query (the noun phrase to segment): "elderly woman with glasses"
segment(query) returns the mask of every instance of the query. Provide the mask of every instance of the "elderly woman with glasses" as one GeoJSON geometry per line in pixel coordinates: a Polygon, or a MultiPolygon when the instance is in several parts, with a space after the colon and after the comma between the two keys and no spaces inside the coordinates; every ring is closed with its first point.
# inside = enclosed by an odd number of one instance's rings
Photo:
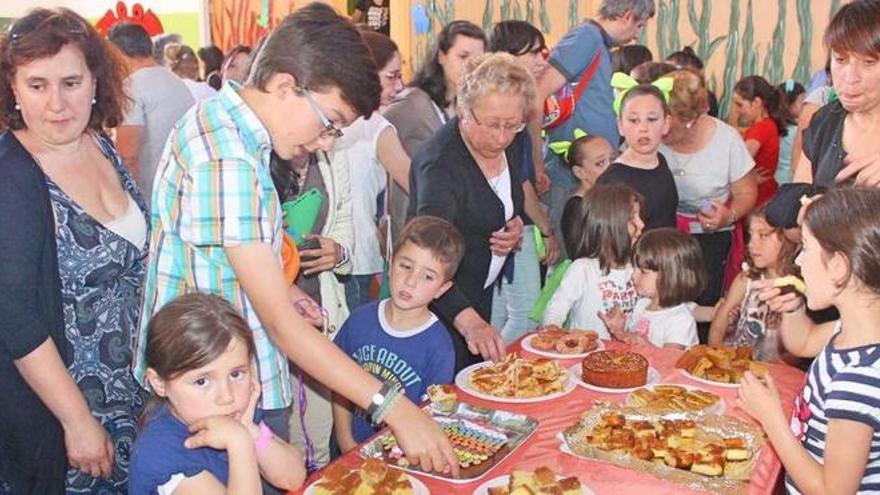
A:
{"type": "Polygon", "coordinates": [[[523,210],[523,167],[524,147],[531,144],[525,129],[526,113],[535,96],[534,80],[531,74],[508,53],[496,53],[474,60],[471,70],[458,82],[456,115],[430,139],[413,159],[410,175],[411,200],[408,217],[430,215],[447,219],[459,229],[465,240],[466,252],[451,289],[435,302],[434,309],[450,329],[456,348],[456,370],[461,369],[477,360],[477,355],[496,360],[504,356],[504,343],[498,331],[488,323],[491,313],[492,289],[501,276],[512,276],[512,254],[522,241],[523,223],[520,217],[523,210]]]}
{"type": "Polygon", "coordinates": [[[0,250],[0,493],[63,493],[67,464],[67,493],[126,493],[129,456],[146,396],[131,374],[133,332],[137,323],[149,228],[145,205],[131,175],[102,130],[120,123],[126,101],[123,91],[124,70],[105,40],[82,18],[70,10],[36,9],[16,22],[0,41],[0,128],[8,129],[0,135],[0,223],[4,230],[0,250]]]}

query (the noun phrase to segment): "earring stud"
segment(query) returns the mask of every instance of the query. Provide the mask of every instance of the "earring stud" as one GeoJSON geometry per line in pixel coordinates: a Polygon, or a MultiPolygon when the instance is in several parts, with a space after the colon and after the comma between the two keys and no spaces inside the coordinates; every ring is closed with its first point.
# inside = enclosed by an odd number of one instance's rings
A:
{"type": "Polygon", "coordinates": [[[14,108],[16,111],[20,111],[21,109],[20,104],[16,103],[15,102],[14,108]]]}

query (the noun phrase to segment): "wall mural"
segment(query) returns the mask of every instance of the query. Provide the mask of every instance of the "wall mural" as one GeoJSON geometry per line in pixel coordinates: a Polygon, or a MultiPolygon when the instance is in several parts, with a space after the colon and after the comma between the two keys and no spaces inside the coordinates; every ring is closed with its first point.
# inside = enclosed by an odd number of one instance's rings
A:
{"type": "Polygon", "coordinates": [[[139,3],[134,3],[129,14],[128,7],[123,1],[118,1],[115,7],[115,11],[108,9],[104,15],[95,23],[95,28],[102,34],[106,36],[112,27],[119,23],[126,22],[130,22],[141,25],[151,37],[163,33],[164,31],[162,23],[158,16],[150,9],[146,9],[139,3]]]}
{"type": "MultiPolygon", "coordinates": [[[[706,64],[707,83],[720,96],[722,115],[728,115],[732,104],[732,88],[738,80],[746,75],[760,74],[776,85],[789,77],[807,84],[815,70],[825,65],[825,51],[821,44],[822,28],[841,5],[841,0],[692,0],[657,0],[657,16],[648,23],[639,40],[653,51],[656,59],[661,59],[685,46],[691,46],[706,64]]],[[[491,0],[460,2],[452,0],[409,0],[410,9],[399,9],[393,13],[392,29],[395,33],[394,22],[405,22],[412,27],[409,43],[398,41],[413,71],[417,69],[433,42],[435,33],[450,19],[469,19],[489,31],[494,23],[502,20],[517,19],[529,21],[543,31],[551,46],[572,27],[597,12],[600,0],[491,0]]]]}

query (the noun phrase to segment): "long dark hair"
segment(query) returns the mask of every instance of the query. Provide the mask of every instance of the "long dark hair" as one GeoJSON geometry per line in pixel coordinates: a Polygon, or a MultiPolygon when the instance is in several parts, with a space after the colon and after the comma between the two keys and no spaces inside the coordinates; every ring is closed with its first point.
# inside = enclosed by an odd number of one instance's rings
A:
{"type": "Polygon", "coordinates": [[[748,101],[752,101],[756,98],[761,98],[766,111],[771,119],[777,124],[779,136],[787,136],[788,114],[788,109],[782,105],[780,96],[776,89],[767,82],[762,76],[752,75],[742,79],[735,85],[734,90],[739,96],[748,101]]]}
{"type": "Polygon", "coordinates": [[[579,217],[573,220],[580,225],[562,227],[580,232],[579,244],[572,257],[573,259],[584,258],[595,258],[599,260],[601,270],[607,273],[610,269],[622,266],[630,261],[633,243],[629,233],[628,225],[633,213],[635,204],[641,205],[643,201],[638,192],[624,184],[594,186],[587,194],[582,202],[579,217]]]}
{"type": "Polygon", "coordinates": [[[798,124],[796,116],[792,115],[790,111],[791,106],[801,95],[805,94],[806,90],[802,84],[796,81],[790,79],[777,86],[777,90],[780,96],[781,103],[784,107],[786,111],[787,123],[790,125],[794,125],[798,124]]]}
{"type": "Polygon", "coordinates": [[[446,25],[437,36],[437,40],[428,58],[412,80],[411,86],[420,88],[427,93],[435,104],[442,108],[448,107],[451,103],[446,99],[447,91],[445,75],[443,68],[439,61],[440,53],[446,54],[451,48],[459,35],[479,40],[486,44],[486,36],[482,29],[469,21],[457,20],[446,25]]]}

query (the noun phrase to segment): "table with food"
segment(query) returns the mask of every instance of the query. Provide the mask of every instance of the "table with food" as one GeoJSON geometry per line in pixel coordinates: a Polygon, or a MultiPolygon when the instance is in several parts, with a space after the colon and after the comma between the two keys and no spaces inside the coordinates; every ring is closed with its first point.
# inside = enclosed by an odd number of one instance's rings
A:
{"type": "Polygon", "coordinates": [[[426,472],[408,462],[389,429],[384,431],[311,476],[300,493],[308,495],[351,494],[467,494],[490,495],[552,494],[646,494],[654,495],[700,493],[743,494],[772,493],[780,476],[781,464],[757,424],[736,406],[738,382],[745,372],[772,375],[789,414],[804,381],[803,371],[789,366],[753,361],[749,347],[711,347],[699,345],[686,351],[652,347],[629,347],[619,342],[601,341],[593,331],[563,331],[551,327],[526,336],[509,347],[507,357],[499,363],[483,362],[464,369],[456,377],[454,385],[431,386],[426,409],[449,437],[459,462],[459,476],[454,479],[449,474],[426,472]]]}

